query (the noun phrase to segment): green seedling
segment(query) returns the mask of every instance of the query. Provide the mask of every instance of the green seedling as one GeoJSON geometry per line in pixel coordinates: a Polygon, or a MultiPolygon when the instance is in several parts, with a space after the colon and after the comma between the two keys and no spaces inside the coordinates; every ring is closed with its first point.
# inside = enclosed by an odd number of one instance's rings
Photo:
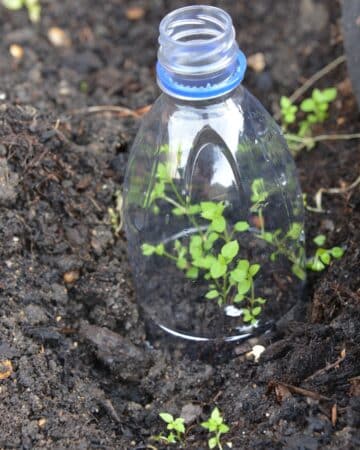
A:
{"type": "Polygon", "coordinates": [[[23,7],[27,9],[29,18],[34,24],[40,20],[41,12],[41,6],[39,0],[2,0],[4,7],[8,9],[13,11],[22,9],[23,7]]]}
{"type": "Polygon", "coordinates": [[[209,449],[214,449],[216,446],[220,450],[224,449],[221,444],[221,436],[229,431],[229,426],[224,423],[224,420],[218,408],[216,406],[212,412],[210,418],[205,422],[200,425],[214,435],[208,439],[208,443],[209,449]]]}
{"type": "Polygon", "coordinates": [[[238,221],[231,229],[224,215],[225,206],[224,202],[202,202],[198,205],[178,206],[172,211],[175,216],[187,215],[196,225],[198,232],[192,235],[185,246],[179,239],[175,241],[172,252],[167,251],[164,244],[152,245],[146,243],[142,245],[142,251],[145,256],[156,255],[166,257],[173,261],[180,270],[184,271],[187,278],[192,279],[202,278],[207,281],[209,289],[204,297],[209,300],[216,300],[219,306],[231,303],[244,303],[243,314],[244,321],[254,324],[261,311],[261,305],[265,304],[265,299],[255,296],[254,279],[260,268],[260,264],[251,264],[248,260],[239,258],[240,247],[238,240],[233,238],[238,234],[245,232],[249,229],[249,224],[245,221],[238,221]],[[203,232],[196,220],[203,219],[208,223],[203,232]]]}
{"type": "Polygon", "coordinates": [[[282,119],[283,124],[287,125],[295,123],[296,119],[296,114],[298,110],[297,106],[292,104],[291,100],[288,97],[282,96],[280,100],[281,117],[282,119]]]}
{"type": "MultiPolygon", "coordinates": [[[[165,248],[164,244],[153,245],[146,243],[142,245],[142,251],[145,256],[155,255],[165,257],[174,262],[178,269],[182,270],[189,279],[201,279],[206,281],[208,285],[208,290],[204,298],[208,300],[216,300],[219,305],[244,302],[243,313],[244,321],[254,323],[261,310],[261,305],[265,303],[264,299],[255,296],[254,278],[261,266],[239,258],[240,246],[236,237],[250,229],[247,221],[239,221],[231,228],[224,213],[227,206],[225,202],[202,202],[198,204],[192,204],[188,198],[183,198],[179,193],[170,174],[170,168],[167,164],[160,162],[155,172],[156,182],[148,196],[150,205],[154,213],[159,213],[160,209],[158,203],[165,202],[171,205],[173,215],[177,217],[187,217],[196,231],[187,241],[176,240],[171,249],[165,248]]],[[[160,153],[167,152],[168,148],[161,147],[160,153]]]]}
{"type": "MultiPolygon", "coordinates": [[[[337,98],[337,92],[336,88],[331,87],[323,90],[315,89],[312,92],[311,97],[305,99],[300,103],[300,107],[294,105],[288,97],[281,97],[280,102],[280,107],[282,123],[282,128],[286,131],[290,125],[292,129],[296,127],[295,132],[287,133],[285,135],[291,151],[296,154],[300,150],[305,147],[309,150],[312,149],[320,138],[312,135],[312,129],[314,125],[323,123],[327,118],[330,104],[337,98]],[[301,112],[304,117],[299,121],[298,113],[301,112]]],[[[327,136],[321,136],[322,139],[327,136]]]]}
{"type": "Polygon", "coordinates": [[[279,228],[273,232],[262,231],[258,236],[259,238],[264,240],[275,249],[270,256],[271,261],[275,261],[280,255],[285,256],[292,264],[291,270],[294,275],[301,280],[304,281],[306,277],[303,261],[304,259],[304,248],[299,244],[299,240],[303,232],[303,227],[301,223],[293,222],[285,235],[284,236],[279,228]]]}
{"type": "Polygon", "coordinates": [[[153,437],[153,439],[168,444],[174,444],[183,442],[184,438],[185,429],[184,420],[183,418],[175,418],[170,414],[165,412],[159,414],[160,418],[167,424],[166,429],[171,432],[167,436],[162,433],[162,434],[153,437]]]}
{"type": "Polygon", "coordinates": [[[208,288],[204,299],[217,301],[219,306],[227,304],[243,302],[243,321],[255,324],[265,302],[263,298],[255,296],[254,278],[260,269],[260,264],[252,264],[248,261],[240,258],[240,247],[237,237],[249,229],[249,224],[245,221],[238,221],[232,228],[228,223],[224,213],[227,206],[225,202],[214,202],[210,201],[193,204],[187,199],[181,197],[170,175],[170,168],[164,163],[159,163],[155,172],[156,182],[149,196],[149,203],[155,213],[159,212],[160,208],[157,203],[162,201],[171,205],[173,215],[177,217],[187,217],[196,231],[187,241],[175,240],[173,248],[167,249],[164,244],[153,245],[146,243],[142,245],[142,251],[145,256],[157,255],[168,258],[190,279],[201,279],[207,282],[208,288]]]}
{"type": "Polygon", "coordinates": [[[324,122],[328,116],[328,111],[330,103],[335,100],[337,96],[337,92],[336,88],[328,88],[323,90],[315,89],[312,92],[311,98],[307,98],[302,101],[300,105],[300,109],[307,114],[305,120],[310,125],[324,122]]]}
{"type": "MultiPolygon", "coordinates": [[[[230,224],[227,218],[227,203],[223,201],[211,201],[192,203],[189,198],[181,195],[171,175],[170,163],[159,162],[152,173],[155,181],[146,196],[147,204],[143,204],[158,215],[165,204],[169,205],[174,218],[185,218],[194,227],[191,236],[166,243],[153,244],[147,243],[142,244],[142,252],[144,256],[155,256],[169,259],[188,279],[201,281],[207,288],[203,298],[208,301],[216,301],[219,306],[236,304],[241,307],[243,321],[255,326],[267,300],[256,294],[255,280],[261,270],[260,264],[248,260],[241,255],[242,251],[240,244],[241,236],[249,231],[251,225],[245,220],[230,224]]],[[[285,236],[281,237],[281,231],[266,232],[264,225],[263,211],[270,193],[266,190],[264,180],[260,178],[253,180],[251,187],[251,212],[256,215],[260,230],[256,235],[273,246],[274,250],[271,261],[275,261],[278,254],[286,256],[293,264],[293,273],[300,279],[304,279],[302,246],[298,245],[298,254],[289,248],[289,241],[293,247],[302,232],[302,224],[294,223],[285,236]]],[[[168,152],[168,146],[160,147],[159,154],[168,152]]]]}
{"type": "Polygon", "coordinates": [[[256,236],[265,241],[275,249],[270,256],[271,261],[274,261],[281,255],[285,256],[292,264],[292,273],[298,278],[303,281],[306,277],[303,261],[304,259],[304,252],[303,247],[299,244],[299,240],[303,232],[303,227],[301,223],[295,222],[291,223],[289,230],[284,235],[281,229],[278,229],[272,232],[265,230],[265,227],[263,215],[263,208],[270,194],[265,188],[264,180],[260,178],[254,180],[251,187],[252,191],[251,199],[252,203],[251,211],[256,212],[258,217],[258,225],[260,229],[260,233],[256,236]]]}
{"type": "Polygon", "coordinates": [[[334,259],[340,259],[344,253],[344,249],[340,247],[336,246],[330,249],[322,248],[326,241],[326,237],[323,235],[317,235],[313,240],[318,247],[313,257],[308,258],[306,265],[307,269],[318,272],[324,270],[330,263],[334,259]]]}

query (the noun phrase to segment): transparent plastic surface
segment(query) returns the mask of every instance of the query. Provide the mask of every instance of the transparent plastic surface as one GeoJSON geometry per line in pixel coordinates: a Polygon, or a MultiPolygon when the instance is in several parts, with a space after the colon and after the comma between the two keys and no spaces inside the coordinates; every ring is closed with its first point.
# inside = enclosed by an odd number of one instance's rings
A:
{"type": "Polygon", "coordinates": [[[232,340],[241,339],[266,330],[279,321],[300,299],[305,278],[304,260],[303,204],[293,160],[277,125],[261,105],[242,85],[218,98],[193,102],[176,99],[166,94],[161,95],[143,122],[132,148],[125,183],[124,213],[130,260],[133,269],[138,301],[146,318],[164,331],[183,338],[202,341],[217,339],[232,340]]]}
{"type": "Polygon", "coordinates": [[[129,251],[139,303],[153,330],[163,330],[175,336],[197,341],[241,339],[266,330],[282,318],[300,299],[305,276],[304,259],[303,206],[293,161],[277,125],[256,99],[240,85],[246,66],[246,61],[235,40],[235,33],[230,16],[219,8],[198,5],[175,10],[163,19],[160,26],[157,78],[163,92],[143,122],[132,149],[125,182],[124,214],[129,251]]]}

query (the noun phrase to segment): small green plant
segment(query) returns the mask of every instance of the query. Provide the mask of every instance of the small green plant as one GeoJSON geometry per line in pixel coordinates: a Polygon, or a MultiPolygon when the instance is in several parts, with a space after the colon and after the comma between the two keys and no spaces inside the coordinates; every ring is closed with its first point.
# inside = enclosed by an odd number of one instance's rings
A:
{"type": "Polygon", "coordinates": [[[170,431],[170,432],[167,436],[162,433],[158,436],[154,436],[153,439],[167,444],[171,444],[182,443],[184,439],[185,427],[183,418],[175,418],[169,413],[164,412],[159,414],[160,418],[167,424],[166,429],[170,431]]]}
{"type": "Polygon", "coordinates": [[[173,249],[167,249],[164,244],[153,245],[146,243],[142,245],[142,251],[145,256],[158,255],[173,261],[180,270],[184,271],[186,278],[195,279],[201,278],[207,282],[208,288],[205,298],[209,300],[216,300],[219,306],[227,304],[242,302],[243,321],[254,325],[257,321],[257,316],[261,313],[262,305],[267,301],[261,297],[255,295],[254,279],[260,268],[260,264],[251,264],[248,260],[239,258],[240,247],[237,237],[240,233],[246,232],[250,226],[247,221],[239,221],[231,228],[224,214],[227,204],[222,201],[216,202],[210,201],[192,204],[189,198],[182,198],[177,189],[170,175],[170,169],[167,164],[159,162],[155,175],[156,182],[149,195],[149,202],[155,214],[159,213],[160,209],[157,202],[164,201],[172,206],[172,215],[179,217],[186,216],[196,231],[191,236],[186,244],[178,239],[174,242],[173,249]]]}
{"type": "Polygon", "coordinates": [[[207,421],[202,423],[201,426],[206,429],[211,433],[213,433],[213,436],[209,438],[208,443],[209,449],[214,449],[216,446],[220,450],[224,449],[221,444],[221,436],[229,431],[229,426],[224,423],[224,420],[218,408],[216,406],[212,412],[210,417],[207,421]]]}
{"type": "MultiPolygon", "coordinates": [[[[243,322],[255,326],[267,300],[256,293],[255,280],[261,270],[261,265],[241,256],[241,248],[239,243],[242,235],[250,230],[250,224],[244,219],[230,225],[227,216],[227,203],[223,201],[206,201],[198,203],[192,203],[189,197],[181,196],[171,173],[171,162],[158,162],[151,175],[155,182],[149,189],[143,206],[151,209],[154,214],[159,214],[166,203],[170,207],[172,216],[177,220],[186,219],[193,227],[190,236],[179,238],[171,242],[154,244],[146,243],[142,245],[142,254],[149,257],[154,255],[169,259],[189,279],[202,281],[207,288],[203,299],[217,302],[219,306],[235,304],[240,305],[243,322]]],[[[263,178],[253,179],[251,186],[251,206],[252,220],[257,220],[260,230],[253,229],[253,236],[264,240],[275,248],[270,261],[274,261],[280,253],[292,262],[292,271],[301,281],[305,279],[303,250],[298,242],[303,226],[299,223],[293,223],[285,236],[280,229],[270,233],[265,230],[263,211],[267,204],[270,193],[266,190],[263,178]]],[[[169,152],[168,146],[164,146],[159,149],[159,155],[169,152]]]]}
{"type": "Polygon", "coordinates": [[[305,280],[306,276],[303,263],[304,257],[304,248],[298,244],[300,236],[303,232],[303,227],[301,223],[293,222],[285,235],[282,235],[280,229],[270,232],[262,231],[258,237],[264,240],[275,249],[270,256],[271,261],[275,261],[280,255],[285,256],[292,264],[291,270],[294,275],[301,280],[305,280]]]}
{"type": "Polygon", "coordinates": [[[321,91],[318,89],[314,89],[310,98],[307,98],[302,101],[300,105],[300,110],[307,114],[305,120],[301,122],[300,127],[299,134],[304,136],[306,132],[313,124],[322,123],[327,119],[328,115],[328,111],[330,103],[335,100],[337,96],[337,92],[336,88],[328,88],[321,91]],[[302,128],[301,124],[306,124],[302,128]]]}
{"type": "Polygon", "coordinates": [[[305,146],[308,150],[313,148],[318,140],[318,137],[312,135],[312,127],[317,124],[323,123],[327,119],[328,115],[329,105],[337,98],[337,92],[336,88],[331,87],[323,90],[314,89],[310,97],[305,99],[301,102],[299,107],[291,102],[290,98],[283,96],[280,100],[280,107],[282,123],[282,127],[286,132],[285,136],[288,142],[290,148],[295,154],[305,146]],[[301,110],[303,117],[299,122],[298,114],[301,110]],[[293,132],[287,132],[289,127],[296,130],[293,132]]]}
{"type": "Polygon", "coordinates": [[[22,9],[23,7],[27,9],[29,18],[34,24],[40,20],[41,12],[41,6],[39,0],[2,0],[4,7],[8,9],[13,11],[22,9]]]}
{"type": "Polygon", "coordinates": [[[306,265],[307,269],[318,272],[324,270],[330,263],[332,259],[340,259],[344,253],[344,249],[340,247],[336,246],[330,249],[322,248],[326,241],[326,237],[323,235],[317,235],[313,240],[318,247],[316,251],[314,256],[308,258],[306,265]]]}
{"type": "Polygon", "coordinates": [[[257,234],[257,237],[265,241],[275,249],[270,256],[270,260],[274,261],[281,255],[286,257],[292,264],[291,272],[301,280],[305,280],[306,276],[304,268],[304,248],[299,244],[299,240],[303,232],[303,224],[296,222],[291,223],[290,227],[285,234],[279,229],[271,232],[265,230],[265,225],[263,215],[263,207],[267,200],[270,194],[265,188],[264,179],[260,178],[254,180],[251,187],[252,191],[251,200],[252,202],[251,211],[258,214],[258,226],[261,232],[257,234]]]}
{"type": "Polygon", "coordinates": [[[283,123],[287,125],[289,124],[293,124],[296,120],[296,114],[298,110],[297,106],[292,104],[291,100],[288,97],[282,96],[280,100],[281,116],[283,123]]]}

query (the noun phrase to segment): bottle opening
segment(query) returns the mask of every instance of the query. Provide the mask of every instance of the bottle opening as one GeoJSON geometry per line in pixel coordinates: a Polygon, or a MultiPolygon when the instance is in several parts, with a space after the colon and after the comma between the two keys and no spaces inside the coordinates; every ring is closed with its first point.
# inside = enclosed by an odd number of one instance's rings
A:
{"type": "Polygon", "coordinates": [[[186,8],[181,8],[166,16],[161,25],[160,32],[163,33],[176,43],[186,43],[191,44],[195,41],[201,41],[205,43],[210,41],[218,40],[222,37],[226,37],[226,32],[233,32],[231,20],[227,13],[217,8],[204,7],[198,6],[193,6],[186,8]]]}
{"type": "Polygon", "coordinates": [[[246,60],[244,55],[239,49],[235,39],[235,33],[230,16],[224,11],[216,7],[200,5],[180,8],[167,15],[160,24],[159,49],[158,53],[157,76],[160,88],[171,95],[180,98],[205,99],[220,96],[230,91],[242,81],[246,67],[246,60]]]}

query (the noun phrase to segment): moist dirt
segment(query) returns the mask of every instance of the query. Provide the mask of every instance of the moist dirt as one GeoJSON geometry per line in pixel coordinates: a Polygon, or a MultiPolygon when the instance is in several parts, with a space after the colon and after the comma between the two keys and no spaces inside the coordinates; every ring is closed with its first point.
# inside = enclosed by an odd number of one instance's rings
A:
{"type": "MultiPolygon", "coordinates": [[[[231,430],[222,438],[236,450],[247,449],[355,449],[360,447],[360,361],[359,338],[360,312],[360,186],[339,194],[323,194],[324,213],[307,212],[308,255],[314,251],[312,238],[321,233],[326,234],[328,246],[345,245],[345,255],[322,273],[310,274],[307,290],[307,304],[301,317],[288,317],[278,331],[259,340],[267,348],[258,362],[245,357],[254,342],[243,342],[232,349],[232,358],[190,358],[173,349],[153,348],[147,341],[148,331],[138,311],[126,251],[125,234],[114,232],[108,210],[116,207],[117,192],[121,190],[129,149],[145,109],[159,95],[154,78],[158,23],[167,11],[191,2],[157,0],[151,2],[69,0],[58,2],[44,1],[40,25],[31,25],[25,11],[11,12],[0,6],[1,53],[0,64],[0,391],[0,449],[126,449],[167,448],[149,439],[165,429],[158,412],[186,415],[189,424],[184,449],[206,450],[208,435],[199,425],[217,404],[231,430]],[[63,32],[61,45],[55,46],[48,30],[58,26],[63,32]],[[24,51],[17,59],[8,50],[15,44],[24,51]],[[111,106],[129,108],[130,114],[111,106]]],[[[238,41],[248,57],[260,51],[265,57],[265,66],[257,71],[249,67],[244,83],[272,113],[276,113],[280,94],[290,95],[306,78],[343,53],[339,2],[322,0],[234,2],[229,0],[215,2],[233,15],[238,41]]],[[[349,186],[360,174],[359,141],[325,141],[309,152],[304,151],[296,158],[301,184],[310,204],[319,188],[349,186]]],[[[330,118],[316,133],[350,133],[359,131],[359,114],[344,63],[319,81],[318,87],[336,86],[340,94],[330,110],[330,118]]]]}

